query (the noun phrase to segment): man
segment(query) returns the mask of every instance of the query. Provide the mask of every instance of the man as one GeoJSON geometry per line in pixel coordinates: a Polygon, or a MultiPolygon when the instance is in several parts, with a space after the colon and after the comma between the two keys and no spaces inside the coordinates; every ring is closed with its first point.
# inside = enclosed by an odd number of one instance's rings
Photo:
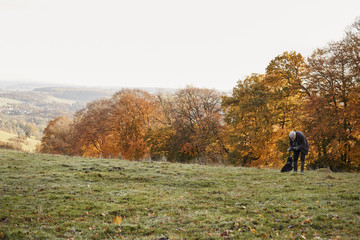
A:
{"type": "Polygon", "coordinates": [[[297,168],[298,158],[300,154],[301,168],[301,173],[303,173],[304,172],[305,156],[308,155],[309,149],[309,145],[307,140],[305,136],[302,132],[298,131],[291,131],[289,134],[289,147],[288,151],[293,151],[294,153],[293,157],[294,159],[294,172],[297,172],[297,168]]]}

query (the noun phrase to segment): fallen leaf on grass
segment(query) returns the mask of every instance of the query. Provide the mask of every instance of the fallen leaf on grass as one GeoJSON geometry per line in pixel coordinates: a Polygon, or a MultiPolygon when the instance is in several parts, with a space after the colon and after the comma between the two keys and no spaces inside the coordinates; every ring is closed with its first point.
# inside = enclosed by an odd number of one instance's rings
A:
{"type": "Polygon", "coordinates": [[[122,222],[122,218],[118,216],[117,215],[114,219],[113,217],[113,223],[116,224],[120,224],[122,222]]]}
{"type": "Polygon", "coordinates": [[[231,235],[232,230],[225,230],[224,232],[219,235],[222,237],[229,237],[230,233],[231,235]]]}
{"type": "Polygon", "coordinates": [[[257,233],[256,229],[252,228],[249,226],[250,231],[255,234],[257,233]]]}

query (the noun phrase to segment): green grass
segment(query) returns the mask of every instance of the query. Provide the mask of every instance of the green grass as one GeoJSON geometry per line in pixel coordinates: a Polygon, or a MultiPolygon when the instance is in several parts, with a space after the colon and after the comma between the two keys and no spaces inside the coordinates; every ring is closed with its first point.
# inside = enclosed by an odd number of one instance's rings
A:
{"type": "Polygon", "coordinates": [[[134,162],[112,159],[94,159],[49,155],[43,155],[4,150],[0,150],[0,239],[158,239],[162,237],[172,239],[356,239],[360,239],[360,201],[359,174],[309,171],[302,175],[291,173],[282,174],[277,170],[233,167],[175,164],[164,162],[134,162]],[[113,218],[122,217],[121,223],[115,225],[113,218]]]}

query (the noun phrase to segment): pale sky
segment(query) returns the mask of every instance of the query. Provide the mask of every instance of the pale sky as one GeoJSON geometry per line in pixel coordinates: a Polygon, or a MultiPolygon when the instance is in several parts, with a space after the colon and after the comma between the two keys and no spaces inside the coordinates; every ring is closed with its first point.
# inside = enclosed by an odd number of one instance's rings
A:
{"type": "Polygon", "coordinates": [[[0,81],[27,81],[52,83],[77,84],[88,86],[99,86],[181,88],[187,85],[225,90],[231,90],[239,80],[253,73],[263,73],[270,60],[285,51],[297,51],[307,58],[317,47],[324,47],[329,41],[336,41],[342,38],[346,27],[353,23],[360,14],[360,0],[247,0],[110,0],[0,0],[0,81]]]}

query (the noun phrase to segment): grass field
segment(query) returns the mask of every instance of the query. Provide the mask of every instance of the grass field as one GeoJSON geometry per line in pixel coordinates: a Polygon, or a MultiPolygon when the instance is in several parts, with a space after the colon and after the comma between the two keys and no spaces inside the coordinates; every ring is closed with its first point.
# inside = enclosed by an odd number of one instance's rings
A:
{"type": "Polygon", "coordinates": [[[0,239],[199,239],[360,239],[360,175],[353,173],[333,173],[326,171],[307,171],[304,175],[291,173],[282,174],[277,170],[249,168],[176,164],[164,162],[135,162],[112,159],[92,159],[51,155],[42,155],[4,150],[0,150],[0,239]]]}
{"type": "Polygon", "coordinates": [[[0,132],[0,141],[8,142],[9,140],[10,139],[18,136],[15,135],[7,132],[1,131],[0,132]]]}

